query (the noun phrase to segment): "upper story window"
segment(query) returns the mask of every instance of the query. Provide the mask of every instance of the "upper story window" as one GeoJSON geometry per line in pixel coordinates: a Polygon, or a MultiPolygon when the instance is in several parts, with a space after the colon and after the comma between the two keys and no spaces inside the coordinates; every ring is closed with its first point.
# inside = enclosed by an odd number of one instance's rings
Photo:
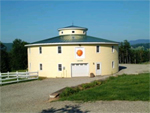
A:
{"type": "Polygon", "coordinates": [[[75,31],[72,31],[72,33],[75,33],[75,31]]]}
{"type": "Polygon", "coordinates": [[[114,52],[114,46],[112,46],[112,52],[114,52]]]}
{"type": "Polygon", "coordinates": [[[58,71],[62,71],[62,64],[58,64],[58,71]]]}
{"type": "Polygon", "coordinates": [[[100,46],[96,46],[96,52],[99,53],[100,51],[100,46]]]}
{"type": "Polygon", "coordinates": [[[62,53],[61,46],[58,46],[58,53],[62,53]]]}
{"type": "Polygon", "coordinates": [[[39,52],[41,55],[42,51],[42,47],[39,47],[39,52]]]}

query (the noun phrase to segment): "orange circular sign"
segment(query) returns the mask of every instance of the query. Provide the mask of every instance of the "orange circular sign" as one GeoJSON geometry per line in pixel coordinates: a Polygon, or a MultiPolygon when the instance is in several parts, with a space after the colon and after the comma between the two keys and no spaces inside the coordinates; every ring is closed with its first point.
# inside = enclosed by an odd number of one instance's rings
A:
{"type": "Polygon", "coordinates": [[[77,53],[78,56],[80,56],[84,53],[83,52],[82,50],[78,50],[77,53]]]}

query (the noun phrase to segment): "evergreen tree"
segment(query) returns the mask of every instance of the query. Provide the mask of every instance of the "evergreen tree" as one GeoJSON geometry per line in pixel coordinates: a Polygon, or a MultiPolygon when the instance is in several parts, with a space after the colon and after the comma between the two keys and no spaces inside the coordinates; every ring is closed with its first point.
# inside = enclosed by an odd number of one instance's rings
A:
{"type": "Polygon", "coordinates": [[[6,49],[6,46],[2,45],[4,44],[0,42],[0,70],[1,72],[5,72],[10,71],[9,61],[8,54],[6,51],[7,47],[6,49]]]}
{"type": "Polygon", "coordinates": [[[15,39],[13,42],[12,50],[10,54],[12,55],[10,55],[11,59],[11,66],[12,70],[26,69],[27,67],[27,49],[28,48],[24,47],[27,43],[28,42],[23,41],[20,39],[15,39]]]}

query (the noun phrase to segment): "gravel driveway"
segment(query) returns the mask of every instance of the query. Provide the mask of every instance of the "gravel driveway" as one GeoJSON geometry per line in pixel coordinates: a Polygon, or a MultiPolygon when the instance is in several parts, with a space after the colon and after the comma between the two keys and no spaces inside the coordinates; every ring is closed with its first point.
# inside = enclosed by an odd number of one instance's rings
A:
{"type": "MultiPolygon", "coordinates": [[[[98,76],[100,77],[90,78],[63,78],[47,79],[39,81],[39,80],[29,82],[19,83],[9,85],[1,86],[0,89],[1,90],[0,95],[0,102],[1,112],[15,112],[13,113],[20,112],[26,112],[24,113],[34,112],[38,113],[39,112],[79,112],[79,113],[88,112],[98,113],[103,112],[115,112],[113,113],[119,112],[117,113],[124,112],[137,112],[141,113],[148,112],[148,107],[149,103],[147,102],[135,101],[136,102],[120,101],[100,101],[89,103],[91,102],[83,103],[78,103],[66,101],[64,102],[48,102],[49,97],[49,93],[50,94],[58,90],[67,86],[75,86],[79,84],[84,83],[90,82],[94,80],[103,79],[104,79],[110,76],[98,76]]],[[[114,75],[125,73],[133,73],[133,74],[145,72],[150,72],[149,67],[150,65],[142,65],[126,64],[121,64],[119,73],[118,73],[114,75]]]]}

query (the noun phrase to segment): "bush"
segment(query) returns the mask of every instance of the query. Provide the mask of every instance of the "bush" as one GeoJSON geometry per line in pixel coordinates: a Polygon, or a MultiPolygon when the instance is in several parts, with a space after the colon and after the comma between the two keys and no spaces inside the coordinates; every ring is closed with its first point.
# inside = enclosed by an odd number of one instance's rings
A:
{"type": "Polygon", "coordinates": [[[76,93],[82,90],[83,90],[94,87],[101,84],[101,82],[99,81],[94,81],[90,83],[86,83],[82,84],[79,86],[73,88],[71,87],[67,87],[63,90],[65,91],[61,91],[63,92],[58,96],[62,97],[66,97],[76,93]]]}
{"type": "Polygon", "coordinates": [[[78,87],[74,88],[66,87],[68,88],[64,88],[66,89],[60,94],[60,97],[64,97],[69,96],[80,91],[80,89],[78,87]]]}

